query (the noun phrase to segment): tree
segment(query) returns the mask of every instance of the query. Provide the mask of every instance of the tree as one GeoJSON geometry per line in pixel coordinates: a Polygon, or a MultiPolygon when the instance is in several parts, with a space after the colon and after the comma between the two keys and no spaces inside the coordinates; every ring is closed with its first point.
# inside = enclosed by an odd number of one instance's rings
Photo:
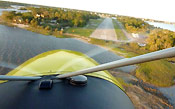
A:
{"type": "Polygon", "coordinates": [[[57,12],[55,12],[55,17],[57,17],[57,19],[60,18],[60,14],[57,12]]]}
{"type": "Polygon", "coordinates": [[[78,25],[78,19],[74,19],[73,22],[74,26],[77,27],[78,25]]]}
{"type": "Polygon", "coordinates": [[[13,18],[15,15],[15,11],[7,12],[9,11],[3,11],[2,14],[1,18],[6,21],[10,20],[8,21],[13,20],[13,18]]]}
{"type": "Polygon", "coordinates": [[[24,12],[26,13],[22,13],[22,17],[23,19],[27,19],[32,20],[34,18],[31,12],[24,12]]]}
{"type": "Polygon", "coordinates": [[[175,46],[175,33],[168,30],[159,29],[161,30],[156,30],[152,31],[147,40],[148,45],[150,50],[153,51],[159,50],[172,47],[175,46]]]}
{"type": "Polygon", "coordinates": [[[27,25],[29,22],[29,20],[27,19],[25,21],[27,25]]]}
{"type": "Polygon", "coordinates": [[[35,19],[32,19],[30,23],[31,25],[31,26],[35,27],[39,24],[38,23],[35,19]]]}
{"type": "Polygon", "coordinates": [[[117,18],[121,23],[122,21],[122,23],[125,27],[127,30],[128,31],[132,33],[144,32],[148,30],[149,25],[150,24],[146,23],[140,19],[131,17],[119,16],[117,18]]]}
{"type": "Polygon", "coordinates": [[[50,28],[51,27],[47,26],[46,25],[45,30],[49,30],[50,28]]]}
{"type": "Polygon", "coordinates": [[[18,23],[27,24],[34,27],[40,28],[41,26],[46,28],[43,29],[49,30],[53,32],[55,29],[56,28],[60,29],[62,26],[62,28],[75,26],[76,27],[81,27],[85,26],[89,19],[98,18],[98,16],[89,12],[78,11],[74,10],[65,9],[57,8],[48,8],[44,7],[38,8],[32,7],[28,7],[26,8],[32,12],[21,13],[11,12],[3,12],[2,18],[11,22],[18,23]],[[55,20],[57,21],[52,21],[55,20]]]}

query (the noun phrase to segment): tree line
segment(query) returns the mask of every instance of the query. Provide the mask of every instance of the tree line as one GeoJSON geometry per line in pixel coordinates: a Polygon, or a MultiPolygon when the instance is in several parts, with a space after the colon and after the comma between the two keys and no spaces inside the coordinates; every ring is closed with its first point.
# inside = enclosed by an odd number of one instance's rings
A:
{"type": "Polygon", "coordinates": [[[175,46],[175,32],[169,31],[170,30],[158,29],[154,29],[156,30],[152,30],[148,38],[147,39],[148,46],[149,50],[154,51],[163,49],[173,47],[175,46]]]}
{"type": "Polygon", "coordinates": [[[134,48],[132,49],[136,49],[138,50],[139,48],[144,49],[151,51],[155,51],[167,48],[174,47],[175,45],[175,32],[170,31],[168,30],[157,28],[152,26],[140,19],[131,17],[122,16],[118,16],[117,19],[123,24],[127,31],[132,32],[130,33],[134,33],[147,32],[149,34],[147,40],[146,38],[147,46],[145,47],[140,47],[136,44],[133,44],[136,46],[131,46],[134,48]]]}
{"type": "Polygon", "coordinates": [[[29,11],[24,13],[12,11],[13,12],[3,12],[2,17],[5,20],[9,22],[11,22],[23,24],[27,24],[33,27],[38,27],[43,28],[47,30],[60,30],[61,28],[70,27],[81,27],[85,26],[89,19],[96,19],[100,17],[94,13],[83,11],[72,10],[57,8],[50,8],[44,7],[40,8],[30,7],[25,8],[29,11]]]}
{"type": "Polygon", "coordinates": [[[134,43],[130,43],[126,44],[127,48],[126,46],[127,50],[129,47],[129,51],[131,51],[139,54],[139,53],[143,54],[151,51],[155,51],[164,49],[168,48],[175,47],[175,32],[169,31],[170,30],[158,29],[154,29],[153,31],[152,29],[147,39],[146,40],[147,45],[143,47],[139,46],[138,44],[133,42],[134,43]]]}
{"type": "Polygon", "coordinates": [[[134,33],[145,32],[149,30],[148,27],[149,29],[149,24],[140,19],[132,17],[122,16],[117,16],[117,19],[123,24],[127,31],[130,31],[128,32],[134,33]]]}

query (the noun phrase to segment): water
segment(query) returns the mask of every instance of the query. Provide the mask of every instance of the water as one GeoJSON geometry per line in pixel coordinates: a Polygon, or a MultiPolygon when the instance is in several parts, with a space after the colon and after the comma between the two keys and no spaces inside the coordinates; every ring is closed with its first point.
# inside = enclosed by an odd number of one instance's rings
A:
{"type": "Polygon", "coordinates": [[[159,89],[165,96],[169,98],[169,100],[173,105],[174,103],[174,108],[175,106],[175,86],[171,86],[173,87],[165,88],[159,88],[159,89]]]}
{"type": "Polygon", "coordinates": [[[22,13],[26,12],[30,12],[30,10],[20,10],[12,8],[8,8],[10,9],[0,9],[0,16],[1,16],[3,11],[14,11],[22,13]]]}
{"type": "Polygon", "coordinates": [[[172,24],[168,24],[156,22],[154,22],[144,21],[147,22],[149,24],[154,26],[157,27],[164,29],[171,30],[169,31],[174,31],[175,33],[175,23],[174,25],[172,24]]]}
{"type": "MultiPolygon", "coordinates": [[[[31,58],[35,56],[44,52],[51,51],[49,50],[64,49],[71,50],[81,52],[91,57],[98,62],[102,64],[103,63],[114,61],[123,58],[115,54],[95,45],[90,44],[71,38],[56,38],[52,36],[47,36],[39,34],[22,29],[11,27],[0,25],[0,70],[0,74],[5,74],[12,70],[10,66],[8,65],[12,65],[12,68],[21,64],[31,58]],[[7,65],[7,67],[4,66],[7,65]]],[[[119,69],[125,72],[129,72],[134,69],[135,69],[135,66],[127,66],[119,69]]]]}

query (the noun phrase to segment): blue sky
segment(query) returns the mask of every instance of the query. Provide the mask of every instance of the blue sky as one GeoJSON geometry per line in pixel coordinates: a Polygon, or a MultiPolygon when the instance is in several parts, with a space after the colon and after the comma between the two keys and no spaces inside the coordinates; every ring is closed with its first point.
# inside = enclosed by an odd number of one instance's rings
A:
{"type": "Polygon", "coordinates": [[[66,8],[76,9],[92,11],[98,12],[102,12],[114,14],[124,15],[143,18],[148,18],[158,20],[173,22],[175,22],[175,0],[7,0],[9,1],[20,2],[24,3],[37,4],[49,6],[61,7],[66,8]]]}

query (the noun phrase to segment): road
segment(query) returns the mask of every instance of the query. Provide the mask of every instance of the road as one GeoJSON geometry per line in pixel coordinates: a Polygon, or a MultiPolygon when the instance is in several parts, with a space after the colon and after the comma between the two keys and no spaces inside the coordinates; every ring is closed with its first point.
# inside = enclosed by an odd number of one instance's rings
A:
{"type": "Polygon", "coordinates": [[[113,25],[112,20],[111,18],[105,18],[104,20],[97,28],[90,36],[90,37],[100,39],[108,40],[117,41],[117,36],[113,25]]]}
{"type": "MultiPolygon", "coordinates": [[[[123,58],[105,49],[98,46],[86,43],[76,39],[70,38],[56,38],[52,36],[47,36],[35,33],[22,29],[11,27],[0,25],[0,74],[5,74],[7,73],[29,59],[41,53],[46,52],[51,50],[62,49],[66,49],[81,52],[87,55],[95,60],[99,63],[101,64],[117,60],[123,58]]],[[[126,66],[128,67],[123,67],[117,70],[120,70],[125,72],[129,72],[136,68],[134,67],[136,66],[126,66]]]]}

